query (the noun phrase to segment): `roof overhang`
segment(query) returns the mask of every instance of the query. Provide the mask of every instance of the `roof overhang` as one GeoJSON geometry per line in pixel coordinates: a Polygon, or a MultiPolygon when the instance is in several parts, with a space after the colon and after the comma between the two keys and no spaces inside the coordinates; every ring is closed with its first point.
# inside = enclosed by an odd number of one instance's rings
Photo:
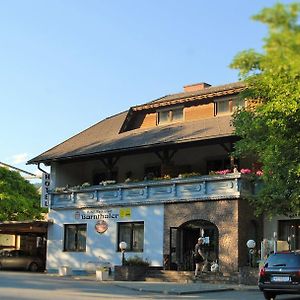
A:
{"type": "Polygon", "coordinates": [[[92,153],[81,155],[73,155],[56,158],[52,159],[48,159],[39,161],[30,162],[31,164],[35,164],[42,163],[46,165],[49,165],[54,162],[67,162],[72,160],[75,161],[80,161],[110,157],[117,157],[133,155],[150,153],[151,152],[161,151],[166,149],[170,149],[177,150],[186,148],[207,146],[218,145],[229,143],[234,143],[240,139],[240,137],[233,135],[219,136],[213,138],[186,142],[173,142],[159,143],[150,145],[130,147],[126,148],[107,151],[99,153],[92,153]]]}

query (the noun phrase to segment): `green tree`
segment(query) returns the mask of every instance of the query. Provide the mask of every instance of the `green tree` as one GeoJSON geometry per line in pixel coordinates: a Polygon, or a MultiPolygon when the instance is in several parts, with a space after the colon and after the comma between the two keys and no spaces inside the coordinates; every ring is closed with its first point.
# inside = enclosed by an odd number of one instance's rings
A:
{"type": "Polygon", "coordinates": [[[40,197],[35,187],[23,178],[18,172],[12,171],[2,167],[0,167],[0,221],[20,221],[38,219],[42,219],[42,212],[45,212],[45,210],[40,208],[40,197]]]}
{"type": "Polygon", "coordinates": [[[252,49],[237,54],[233,60],[231,67],[239,70],[240,79],[244,81],[247,87],[241,96],[249,102],[253,99],[257,100],[257,106],[251,109],[249,107],[239,111],[235,114],[233,123],[237,134],[242,138],[236,145],[235,154],[240,157],[254,153],[263,166],[263,185],[256,197],[250,199],[256,209],[257,214],[265,213],[269,215],[284,214],[289,216],[299,215],[300,211],[300,75],[300,29],[299,22],[300,2],[286,5],[279,3],[270,8],[266,8],[252,18],[267,25],[268,29],[268,34],[264,41],[262,53],[259,53],[252,49]]]}

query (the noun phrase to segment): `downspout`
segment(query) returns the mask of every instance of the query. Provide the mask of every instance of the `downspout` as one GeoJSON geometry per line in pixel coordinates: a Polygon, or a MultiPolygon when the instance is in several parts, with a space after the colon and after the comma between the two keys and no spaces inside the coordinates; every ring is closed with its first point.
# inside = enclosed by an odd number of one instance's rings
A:
{"type": "Polygon", "coordinates": [[[48,174],[48,172],[47,172],[40,167],[40,163],[39,162],[37,166],[39,170],[45,174],[48,174]]]}

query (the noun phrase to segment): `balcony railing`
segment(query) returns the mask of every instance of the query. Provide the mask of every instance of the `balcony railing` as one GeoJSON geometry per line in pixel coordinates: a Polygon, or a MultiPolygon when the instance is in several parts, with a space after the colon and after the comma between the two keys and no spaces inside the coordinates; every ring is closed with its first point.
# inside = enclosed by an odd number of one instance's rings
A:
{"type": "Polygon", "coordinates": [[[60,192],[51,192],[51,209],[70,208],[99,207],[121,205],[140,205],[181,202],[230,199],[236,199],[246,194],[252,193],[252,186],[247,177],[239,173],[231,173],[233,174],[222,175],[204,176],[185,178],[178,178],[167,180],[144,181],[132,183],[115,184],[104,186],[92,186],[84,189],[76,190],[71,190],[60,192]]]}

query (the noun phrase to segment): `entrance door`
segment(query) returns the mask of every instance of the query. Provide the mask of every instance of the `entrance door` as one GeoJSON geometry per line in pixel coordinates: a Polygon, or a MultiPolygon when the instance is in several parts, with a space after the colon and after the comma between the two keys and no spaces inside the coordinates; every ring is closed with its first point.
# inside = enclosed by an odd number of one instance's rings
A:
{"type": "Polygon", "coordinates": [[[181,268],[183,270],[194,270],[193,252],[195,248],[195,245],[197,241],[201,234],[200,232],[200,228],[187,227],[183,227],[181,231],[182,239],[182,245],[181,250],[182,248],[181,254],[182,252],[181,259],[182,263],[181,268]]]}
{"type": "Polygon", "coordinates": [[[203,251],[209,262],[213,261],[218,260],[219,246],[219,233],[218,229],[216,225],[208,221],[204,220],[193,220],[195,221],[190,221],[183,224],[177,229],[177,264],[179,270],[185,270],[190,271],[194,270],[194,263],[192,254],[194,250],[196,244],[199,237],[206,237],[206,242],[203,247],[203,251]]]}

